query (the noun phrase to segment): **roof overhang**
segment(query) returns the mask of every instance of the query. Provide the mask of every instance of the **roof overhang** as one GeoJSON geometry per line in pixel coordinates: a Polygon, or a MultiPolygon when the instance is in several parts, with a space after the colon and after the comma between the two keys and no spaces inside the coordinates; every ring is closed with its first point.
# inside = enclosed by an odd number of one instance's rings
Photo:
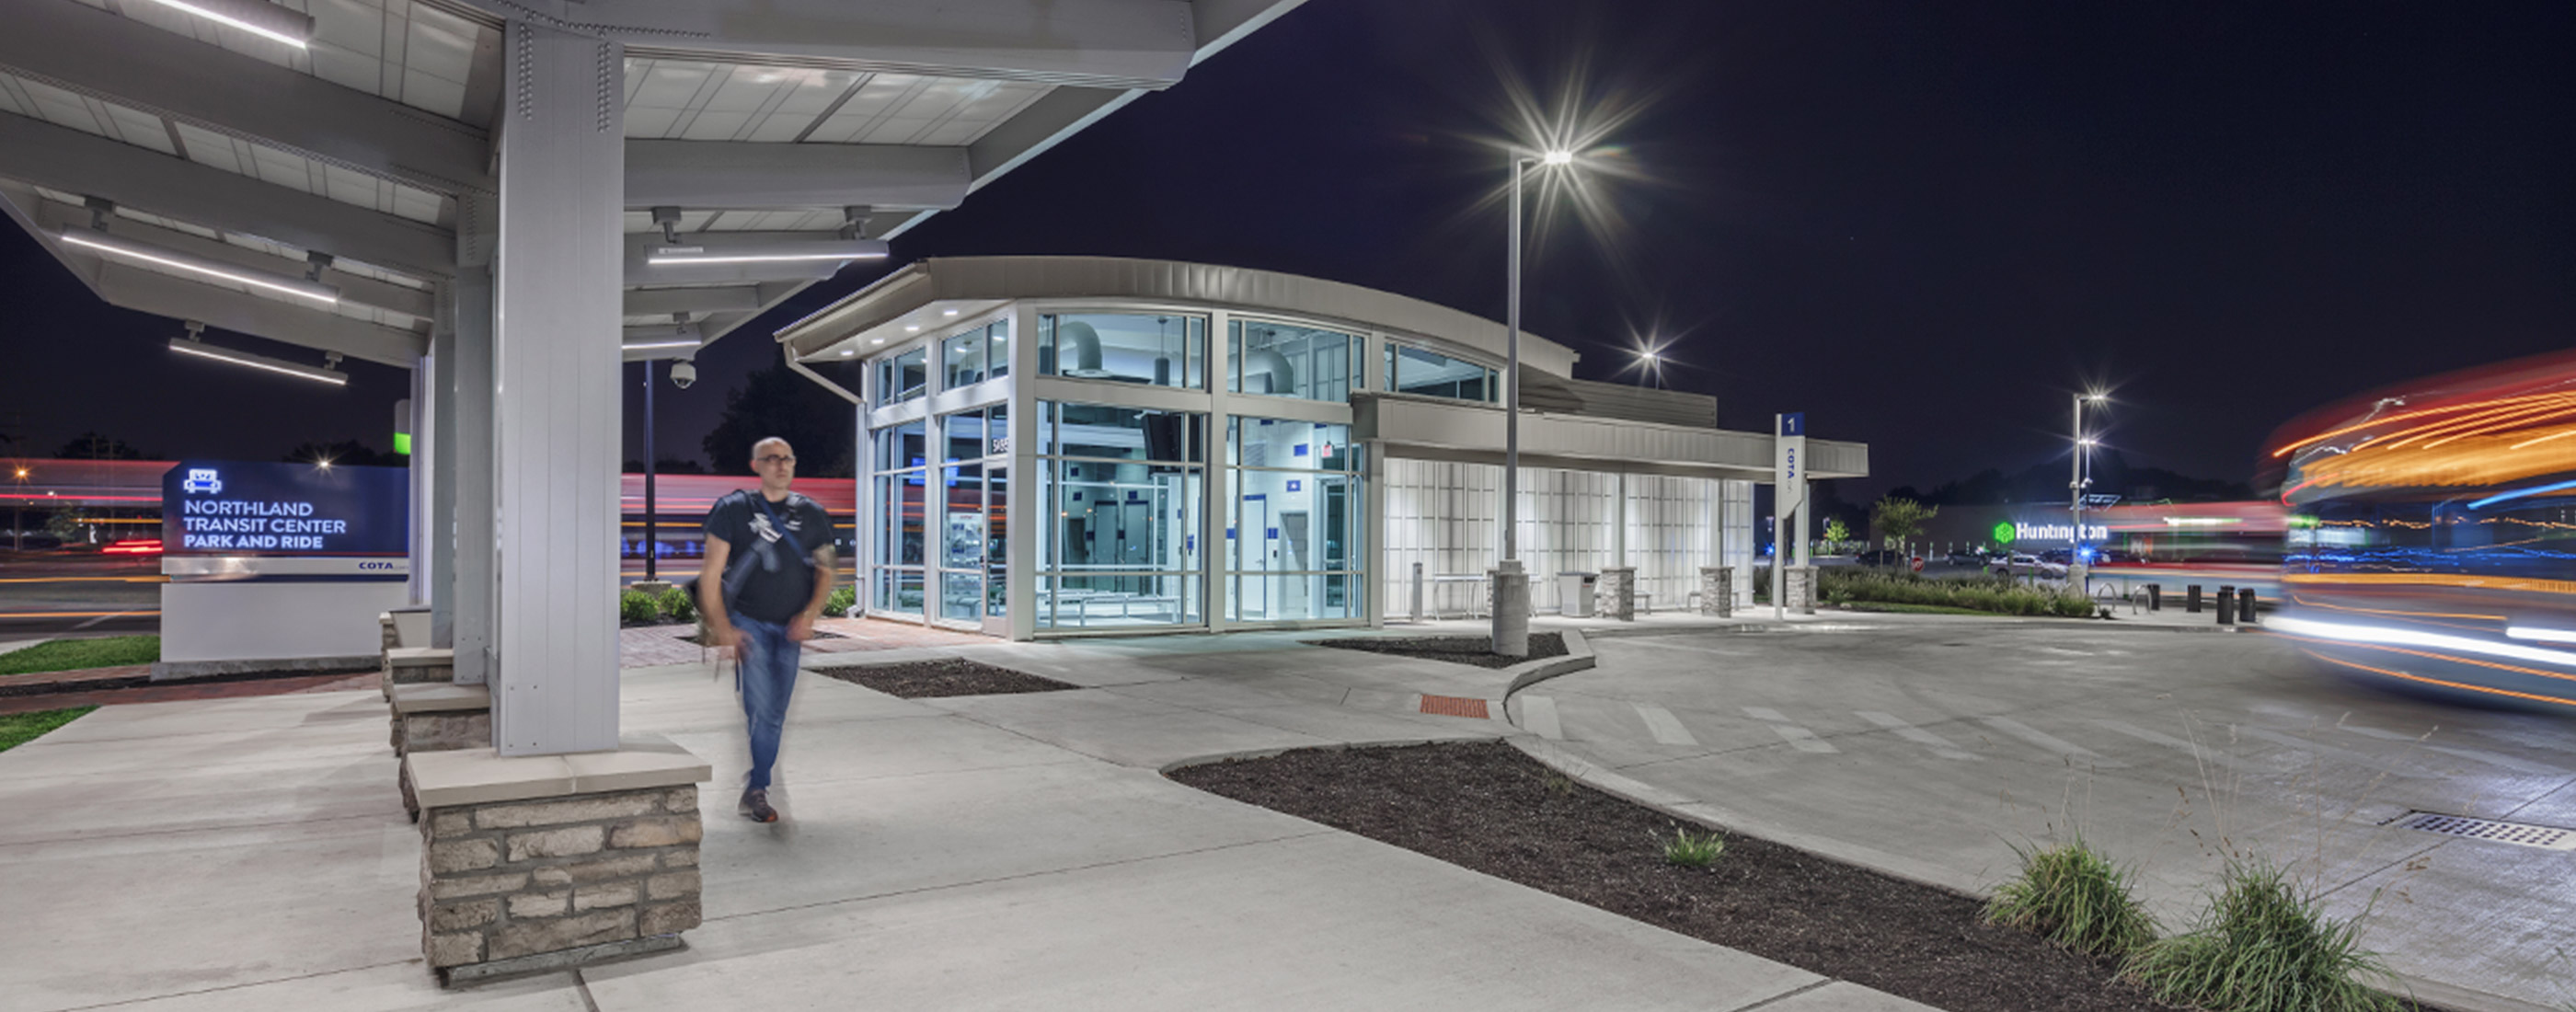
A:
{"type": "MultiPolygon", "coordinates": [[[[974,257],[921,260],[776,333],[792,356],[817,359],[911,333],[899,330],[956,304],[986,304],[1018,299],[1097,299],[1197,305],[1279,314],[1431,339],[1499,361],[1505,357],[1506,329],[1502,324],[1422,300],[1344,283],[1272,271],[1170,261],[1103,257],[974,257]]],[[[1562,376],[1571,374],[1578,352],[1524,331],[1520,348],[1523,366],[1562,376]]]]}

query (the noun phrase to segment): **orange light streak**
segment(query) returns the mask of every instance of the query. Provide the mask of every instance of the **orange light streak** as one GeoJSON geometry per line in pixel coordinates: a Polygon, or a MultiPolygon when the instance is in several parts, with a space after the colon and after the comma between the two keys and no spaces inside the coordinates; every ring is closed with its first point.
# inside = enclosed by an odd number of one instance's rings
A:
{"type": "Polygon", "coordinates": [[[2425,677],[2324,656],[2302,648],[2302,653],[2324,662],[2371,672],[2391,677],[2433,685],[2569,706],[2576,706],[2576,700],[2461,683],[2425,677]]]}
{"type": "Polygon", "coordinates": [[[2572,395],[2554,393],[2528,395],[2411,411],[2372,419],[2345,426],[2285,445],[2271,454],[2275,457],[2282,457],[2296,449],[2341,435],[2369,429],[2395,421],[2489,408],[2497,405],[2547,399],[2567,398],[2572,395]]]}
{"type": "Polygon", "coordinates": [[[2362,573],[2298,574],[2281,575],[2281,582],[2323,586],[2346,585],[2417,585],[2458,587],[2468,589],[2507,591],[2547,594],[2576,595],[2576,581],[2543,580],[2430,573],[2362,573]]]}

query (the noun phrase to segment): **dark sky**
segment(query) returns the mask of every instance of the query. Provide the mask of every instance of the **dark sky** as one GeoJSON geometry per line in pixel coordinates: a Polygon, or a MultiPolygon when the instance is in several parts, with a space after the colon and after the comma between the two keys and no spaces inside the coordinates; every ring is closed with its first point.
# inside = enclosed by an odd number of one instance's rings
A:
{"type": "MultiPolygon", "coordinates": [[[[2116,388],[2109,441],[2137,464],[2242,480],[2271,427],[2313,404],[2380,383],[2568,345],[2576,313],[2576,9],[2567,4],[1791,3],[1315,0],[896,241],[894,261],[953,254],[1095,254],[1169,258],[1289,271],[1391,290],[1499,318],[1504,303],[1499,141],[1513,135],[1512,88],[1594,109],[1636,109],[1606,138],[1629,173],[1595,175],[1608,215],[1557,218],[1532,249],[1527,326],[1584,352],[1583,376],[1610,379],[1635,332],[1674,335],[1672,386],[1717,394],[1726,425],[1761,429],[1775,410],[1805,410],[1816,435],[1873,444],[1873,490],[2064,458],[2068,390],[2092,382],[2116,388]]],[[[0,229],[0,262],[15,311],[0,381],[0,425],[22,413],[40,452],[89,427],[167,455],[273,457],[301,439],[359,436],[380,444],[404,373],[360,364],[345,392],[183,361],[161,347],[178,324],[102,307],[15,229],[0,229]]],[[[729,387],[776,355],[767,332],[885,272],[877,264],[847,272],[702,354],[698,386],[661,392],[663,452],[693,455],[729,387]]]]}

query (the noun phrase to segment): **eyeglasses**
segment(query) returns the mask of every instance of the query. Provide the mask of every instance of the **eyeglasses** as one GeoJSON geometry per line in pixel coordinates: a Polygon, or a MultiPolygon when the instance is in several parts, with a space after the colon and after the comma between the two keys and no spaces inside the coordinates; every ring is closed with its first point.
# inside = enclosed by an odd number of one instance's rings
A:
{"type": "Polygon", "coordinates": [[[782,455],[772,454],[758,457],[755,462],[765,464],[792,464],[796,462],[797,458],[791,455],[782,455]]]}

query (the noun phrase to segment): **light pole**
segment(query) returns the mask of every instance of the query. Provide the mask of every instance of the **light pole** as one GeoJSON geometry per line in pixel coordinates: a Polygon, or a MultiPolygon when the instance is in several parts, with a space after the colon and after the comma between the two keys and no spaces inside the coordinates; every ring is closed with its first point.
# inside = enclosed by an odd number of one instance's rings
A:
{"type": "Polygon", "coordinates": [[[2072,420],[2073,458],[2070,486],[2070,530],[2069,583],[2089,595],[2088,569],[2083,554],[2084,527],[2082,523],[2083,499],[2089,481],[2085,474],[2090,449],[2097,441],[2085,434],[2083,419],[2086,404],[2102,404],[2108,400],[2105,394],[2096,392],[2072,394],[2072,420]]]}
{"type": "Polygon", "coordinates": [[[1539,157],[1515,156],[1511,170],[1507,240],[1507,366],[1504,378],[1506,421],[1506,459],[1503,496],[1503,552],[1493,580],[1492,651],[1500,656],[1527,657],[1530,602],[1528,579],[1516,553],[1519,362],[1523,195],[1523,177],[1533,165],[1566,166],[1573,160],[1571,151],[1549,150],[1539,157]]]}

